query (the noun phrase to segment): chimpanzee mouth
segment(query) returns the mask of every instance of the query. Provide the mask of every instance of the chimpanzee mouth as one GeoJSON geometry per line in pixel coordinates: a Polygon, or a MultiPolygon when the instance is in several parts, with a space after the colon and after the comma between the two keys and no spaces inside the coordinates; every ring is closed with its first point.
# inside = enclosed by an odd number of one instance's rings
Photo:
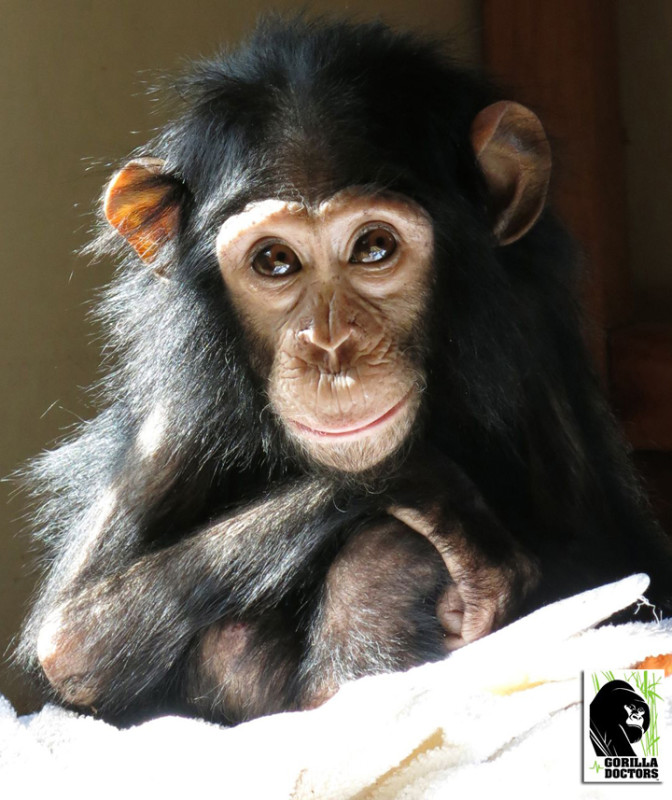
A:
{"type": "Polygon", "coordinates": [[[412,390],[393,406],[381,415],[363,425],[359,425],[350,427],[344,427],[329,429],[318,429],[307,426],[292,419],[291,422],[292,426],[303,436],[313,437],[323,439],[337,439],[342,440],[350,438],[358,438],[366,435],[389,422],[399,414],[406,405],[412,393],[412,390]]]}

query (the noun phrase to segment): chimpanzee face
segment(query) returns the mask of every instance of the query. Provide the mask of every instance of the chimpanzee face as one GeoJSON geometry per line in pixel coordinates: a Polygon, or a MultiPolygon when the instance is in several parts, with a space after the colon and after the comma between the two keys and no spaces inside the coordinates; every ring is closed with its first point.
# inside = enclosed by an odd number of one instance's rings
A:
{"type": "Polygon", "coordinates": [[[257,353],[257,369],[267,381],[267,392],[272,409],[291,438],[313,461],[347,472],[369,469],[397,449],[407,438],[419,407],[424,378],[421,365],[415,362],[429,287],[433,238],[431,222],[420,207],[399,195],[368,196],[351,190],[342,192],[315,207],[273,199],[253,203],[224,222],[217,237],[217,256],[224,281],[257,353]]]}

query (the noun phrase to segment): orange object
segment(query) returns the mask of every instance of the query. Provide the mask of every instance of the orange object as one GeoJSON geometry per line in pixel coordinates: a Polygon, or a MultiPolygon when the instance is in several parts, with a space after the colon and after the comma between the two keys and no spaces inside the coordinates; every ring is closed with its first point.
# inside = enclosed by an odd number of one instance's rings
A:
{"type": "Polygon", "coordinates": [[[650,656],[635,665],[635,669],[664,669],[666,677],[672,675],[672,654],[665,654],[667,655],[650,656]]]}

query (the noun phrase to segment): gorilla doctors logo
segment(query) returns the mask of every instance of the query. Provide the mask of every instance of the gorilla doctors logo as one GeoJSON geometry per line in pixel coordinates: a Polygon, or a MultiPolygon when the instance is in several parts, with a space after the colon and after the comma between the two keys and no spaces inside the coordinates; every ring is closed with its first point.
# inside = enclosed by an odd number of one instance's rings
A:
{"type": "Polygon", "coordinates": [[[656,706],[661,700],[660,689],[664,674],[662,670],[631,670],[625,671],[584,674],[584,782],[661,782],[661,774],[659,754],[660,736],[656,706]]]}

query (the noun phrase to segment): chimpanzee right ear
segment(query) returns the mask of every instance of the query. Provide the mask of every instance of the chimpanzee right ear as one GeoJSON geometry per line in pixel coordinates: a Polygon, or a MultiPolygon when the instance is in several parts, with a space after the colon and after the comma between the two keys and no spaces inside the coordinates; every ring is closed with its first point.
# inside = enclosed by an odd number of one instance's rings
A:
{"type": "Polygon", "coordinates": [[[103,210],[108,221],[132,246],[146,264],[152,265],[164,245],[177,235],[179,225],[180,201],[184,193],[184,185],[174,177],[165,173],[163,159],[148,157],[130,161],[112,177],[104,196],[103,210]]]}

